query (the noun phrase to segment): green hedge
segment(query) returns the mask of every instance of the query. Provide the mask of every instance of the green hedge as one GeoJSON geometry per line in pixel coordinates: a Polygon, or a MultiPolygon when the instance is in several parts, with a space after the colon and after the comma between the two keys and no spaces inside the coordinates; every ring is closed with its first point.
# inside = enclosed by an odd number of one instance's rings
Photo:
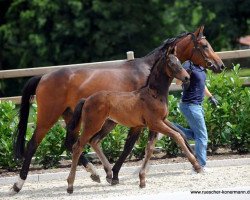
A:
{"type": "MultiPolygon", "coordinates": [[[[209,143],[208,147],[213,153],[219,147],[227,147],[239,153],[248,153],[250,149],[250,89],[242,87],[242,81],[239,76],[239,65],[236,65],[230,74],[223,73],[216,75],[208,71],[208,78],[209,80],[207,85],[209,89],[216,97],[221,104],[216,108],[213,108],[205,98],[204,105],[206,122],[209,134],[209,143]]],[[[18,122],[17,107],[10,101],[8,102],[0,102],[0,167],[12,170],[21,165],[14,160],[13,151],[13,136],[18,122]]],[[[57,122],[49,132],[39,147],[35,155],[35,162],[42,165],[46,168],[56,166],[61,159],[61,155],[66,150],[62,147],[65,139],[65,129],[57,122]]],[[[102,142],[101,146],[110,161],[115,161],[118,157],[123,148],[128,128],[118,125],[102,142]]],[[[170,112],[169,117],[170,121],[176,122],[184,126],[188,126],[178,107],[179,100],[171,94],[169,100],[170,112]]],[[[164,136],[156,145],[161,147],[166,153],[172,156],[177,156],[180,152],[175,142],[164,136]]],[[[145,148],[147,141],[148,130],[144,129],[143,133],[140,137],[133,150],[131,155],[139,159],[143,157],[145,148]]],[[[29,121],[36,122],[36,105],[33,103],[29,121]]],[[[28,126],[26,139],[29,140],[34,130],[34,126],[28,126]]],[[[89,152],[91,148],[87,147],[84,152],[89,152]]]]}

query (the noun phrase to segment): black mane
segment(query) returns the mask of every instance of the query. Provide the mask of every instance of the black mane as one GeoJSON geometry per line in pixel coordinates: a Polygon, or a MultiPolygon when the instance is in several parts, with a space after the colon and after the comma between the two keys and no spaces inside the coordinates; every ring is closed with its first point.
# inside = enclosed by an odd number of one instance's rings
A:
{"type": "Polygon", "coordinates": [[[164,41],[162,45],[156,48],[152,51],[148,53],[145,57],[146,57],[156,52],[157,51],[162,51],[166,50],[167,47],[175,45],[178,40],[186,36],[192,34],[189,32],[186,32],[182,33],[176,37],[172,38],[169,38],[164,41]]]}

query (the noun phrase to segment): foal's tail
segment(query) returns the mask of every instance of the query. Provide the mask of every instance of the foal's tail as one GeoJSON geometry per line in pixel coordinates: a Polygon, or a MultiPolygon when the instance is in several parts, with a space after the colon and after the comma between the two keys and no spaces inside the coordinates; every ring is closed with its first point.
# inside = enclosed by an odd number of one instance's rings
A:
{"type": "Polygon", "coordinates": [[[85,99],[81,99],[76,106],[73,114],[72,118],[68,124],[66,128],[67,128],[67,134],[74,131],[78,125],[81,118],[82,110],[83,106],[85,102],[85,99]]]}
{"type": "Polygon", "coordinates": [[[31,100],[36,91],[36,89],[42,77],[43,76],[36,76],[31,78],[30,78],[23,88],[21,101],[19,113],[19,122],[14,140],[14,152],[15,158],[20,159],[24,156],[25,138],[29,113],[30,100],[31,100]]]}

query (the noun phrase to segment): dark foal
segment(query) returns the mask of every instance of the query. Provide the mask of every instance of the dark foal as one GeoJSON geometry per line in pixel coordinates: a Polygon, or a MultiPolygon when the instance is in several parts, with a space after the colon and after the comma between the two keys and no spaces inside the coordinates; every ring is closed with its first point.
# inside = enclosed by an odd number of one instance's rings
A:
{"type": "MultiPolygon", "coordinates": [[[[84,68],[64,68],[44,75],[31,78],[26,84],[23,89],[22,99],[20,107],[20,120],[18,125],[17,136],[14,143],[15,156],[20,159],[24,159],[17,183],[16,181],[11,189],[14,194],[21,190],[27,177],[31,160],[39,145],[51,127],[56,123],[61,115],[67,125],[72,117],[73,111],[79,99],[88,97],[96,92],[104,90],[115,91],[123,91],[127,92],[136,90],[144,85],[151,69],[153,65],[167,48],[171,45],[177,45],[177,57],[183,62],[188,59],[196,64],[201,65],[216,72],[220,72],[224,66],[221,60],[203,36],[203,26],[192,33],[183,34],[173,39],[168,39],[160,46],[142,58],[137,58],[133,60],[120,62],[119,64],[110,62],[100,64],[96,67],[89,66],[84,68]],[[37,107],[37,121],[36,128],[31,139],[25,147],[25,139],[29,112],[30,100],[33,95],[36,95],[37,107]]],[[[112,171],[113,169],[113,179],[118,181],[118,173],[122,164],[133,147],[141,129],[132,127],[130,130],[128,138],[126,142],[125,150],[112,170],[111,165],[104,166],[107,173],[108,180],[110,181],[112,177],[112,171]]],[[[99,141],[104,137],[112,130],[116,123],[108,119],[102,129],[91,139],[90,143],[96,152],[100,154],[99,157],[104,157],[99,145],[99,141]]],[[[78,138],[79,126],[73,131],[66,134],[65,147],[71,152],[72,146],[78,138]]],[[[96,172],[92,164],[82,155],[79,160],[91,174],[91,178],[96,181],[100,181],[99,176],[96,172]]],[[[104,160],[103,163],[108,160],[104,160]]]]}
{"type": "MultiPolygon", "coordinates": [[[[190,75],[183,69],[179,60],[172,54],[163,55],[153,67],[147,81],[147,85],[140,89],[132,92],[120,92],[104,91],[98,92],[84,100],[83,98],[76,107],[72,120],[67,128],[73,130],[81,118],[84,130],[73,147],[72,163],[70,173],[67,180],[68,182],[68,187],[67,192],[72,194],[77,164],[83,148],[96,133],[100,131],[106,120],[109,119],[125,126],[132,127],[147,127],[151,130],[162,133],[169,136],[175,140],[182,149],[197,172],[199,172],[201,168],[194,155],[184,136],[169,126],[169,121],[165,119],[168,115],[167,98],[170,85],[174,77],[184,82],[189,82],[190,75]]],[[[145,183],[145,174],[143,178],[143,173],[140,173],[140,184],[142,188],[145,183]]]]}

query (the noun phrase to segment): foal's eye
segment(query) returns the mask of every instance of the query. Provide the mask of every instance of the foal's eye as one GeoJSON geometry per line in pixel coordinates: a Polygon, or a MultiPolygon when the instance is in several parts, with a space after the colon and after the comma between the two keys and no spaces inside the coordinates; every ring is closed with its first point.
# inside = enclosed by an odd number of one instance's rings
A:
{"type": "Polygon", "coordinates": [[[204,49],[207,49],[208,47],[207,43],[206,45],[202,45],[203,50],[204,49]]]}

